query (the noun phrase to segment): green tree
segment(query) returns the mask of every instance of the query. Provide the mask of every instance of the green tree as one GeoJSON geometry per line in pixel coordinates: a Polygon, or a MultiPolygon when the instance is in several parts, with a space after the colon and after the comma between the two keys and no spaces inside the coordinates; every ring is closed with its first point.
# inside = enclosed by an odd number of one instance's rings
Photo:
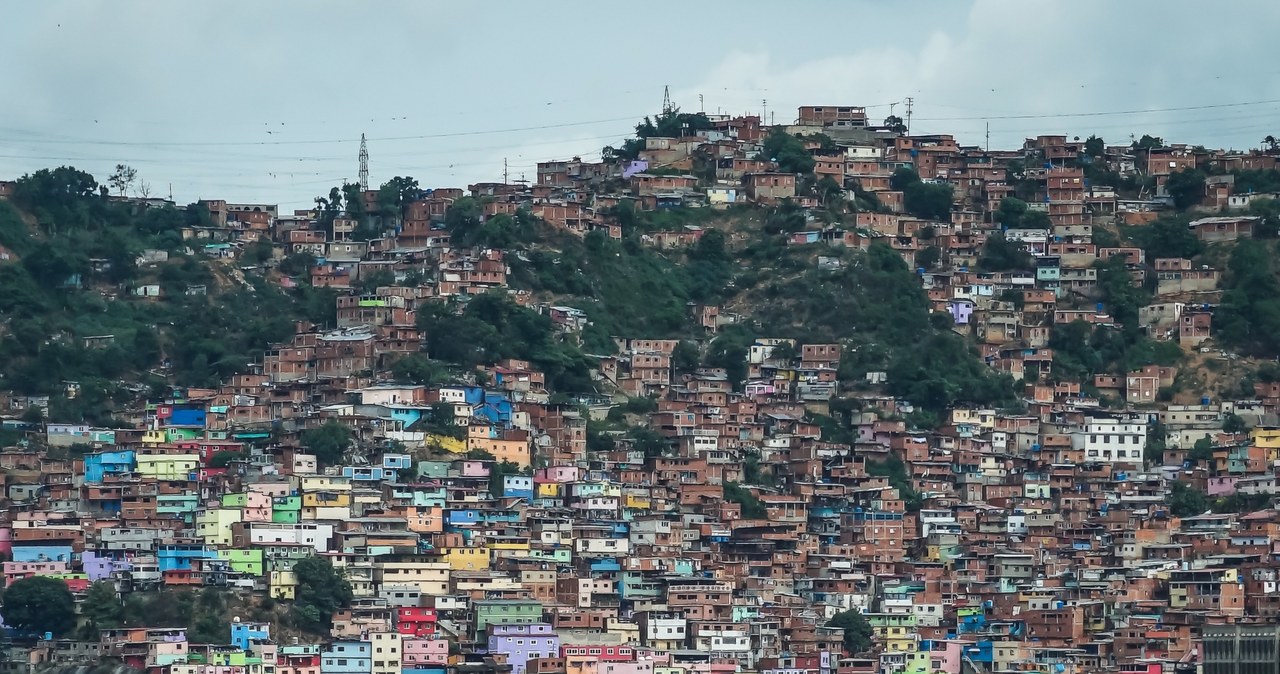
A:
{"type": "Polygon", "coordinates": [[[815,190],[820,202],[830,211],[837,214],[843,212],[846,202],[844,189],[840,183],[829,175],[825,175],[815,183],[815,190]]]}
{"type": "Polygon", "coordinates": [[[137,179],[137,170],[123,164],[117,164],[115,168],[115,172],[109,177],[108,182],[117,192],[118,196],[122,197],[126,196],[127,191],[137,179]]]}
{"type": "Polygon", "coordinates": [[[318,462],[323,465],[330,466],[341,462],[346,451],[354,438],[354,434],[351,428],[337,421],[331,420],[324,422],[321,426],[303,431],[300,436],[300,442],[308,451],[316,456],[318,462]]]}
{"type": "Polygon", "coordinates": [[[807,219],[804,209],[790,200],[783,200],[766,214],[764,225],[762,229],[766,234],[792,233],[801,231],[807,226],[807,219]]]}
{"type": "Polygon", "coordinates": [[[1170,511],[1173,516],[1180,517],[1189,517],[1199,515],[1211,509],[1208,497],[1202,492],[1181,482],[1174,482],[1171,486],[1169,500],[1170,511]]]}
{"type": "Polygon", "coordinates": [[[671,357],[671,366],[674,372],[679,373],[690,373],[694,371],[699,367],[701,355],[698,347],[696,343],[682,339],[673,350],[671,357]]]}
{"type": "Polygon", "coordinates": [[[504,484],[506,476],[519,475],[522,471],[520,466],[513,462],[504,460],[504,461],[491,464],[488,481],[489,492],[491,496],[497,498],[505,496],[504,484]]]}
{"type": "Polygon", "coordinates": [[[909,213],[917,217],[925,219],[948,221],[953,203],[953,191],[951,186],[947,184],[932,184],[917,182],[908,185],[904,190],[904,209],[909,213]]]}
{"type": "Polygon", "coordinates": [[[1237,434],[1246,432],[1248,428],[1246,423],[1242,417],[1233,413],[1228,413],[1224,415],[1222,427],[1223,431],[1227,433],[1237,434]]]}
{"type": "Polygon", "coordinates": [[[978,264],[985,271],[1021,271],[1030,270],[1033,266],[1034,262],[1031,256],[1019,242],[1009,240],[1002,232],[994,232],[988,236],[984,244],[978,264]]]}
{"type": "Polygon", "coordinates": [[[902,134],[906,133],[907,129],[906,125],[901,117],[894,115],[890,115],[884,119],[883,126],[888,130],[897,134],[902,134]]]}
{"type": "Polygon", "coordinates": [[[444,364],[432,360],[424,354],[414,353],[402,357],[396,360],[391,369],[396,381],[411,384],[436,385],[449,382],[451,378],[447,369],[444,364]]]}
{"type": "Polygon", "coordinates": [[[689,293],[691,298],[698,301],[716,301],[723,297],[726,286],[732,277],[733,259],[728,250],[724,233],[717,229],[712,228],[705,231],[698,241],[688,251],[686,269],[689,275],[689,293]]]}
{"type": "Polygon", "coordinates": [[[942,254],[941,249],[935,245],[930,245],[921,250],[916,256],[916,266],[928,269],[932,269],[940,262],[942,254]]]}
{"type": "Polygon", "coordinates": [[[1185,169],[1187,170],[1176,171],[1169,175],[1165,184],[1166,191],[1173,199],[1175,207],[1179,210],[1185,210],[1200,203],[1205,195],[1206,176],[1203,171],[1196,169],[1185,169]]]}
{"type": "Polygon", "coordinates": [[[4,592],[1,613],[6,624],[23,634],[35,635],[50,633],[59,636],[66,634],[75,626],[75,604],[73,596],[63,580],[45,576],[35,576],[14,581],[4,592]]]}
{"type": "Polygon", "coordinates": [[[87,271],[87,259],[73,251],[69,251],[52,243],[46,242],[40,244],[30,253],[22,258],[22,263],[34,279],[47,288],[57,287],[68,281],[73,275],[87,271]]]}
{"type": "Polygon", "coordinates": [[[787,173],[806,174],[812,173],[816,162],[810,152],[806,149],[804,141],[798,136],[790,134],[779,128],[774,128],[764,140],[762,146],[761,158],[776,162],[780,170],[787,173]]]}
{"type": "Polygon", "coordinates": [[[223,468],[227,467],[233,462],[244,458],[243,452],[232,450],[223,450],[215,453],[210,457],[209,464],[210,468],[223,468]]]}
{"type": "Polygon", "coordinates": [[[743,519],[767,519],[767,512],[765,506],[750,490],[735,482],[728,481],[723,484],[724,500],[740,504],[743,519]]]}
{"type": "Polygon", "coordinates": [[[1206,436],[1197,439],[1192,448],[1188,453],[1187,457],[1192,463],[1212,462],[1214,453],[1214,444],[1212,439],[1206,436]]]}
{"type": "Polygon", "coordinates": [[[462,197],[451,204],[445,214],[445,226],[449,233],[454,244],[460,246],[468,246],[473,241],[482,225],[482,217],[483,213],[481,205],[477,199],[470,197],[462,197]]]}
{"type": "Polygon", "coordinates": [[[99,630],[117,628],[123,624],[124,614],[124,606],[114,586],[110,581],[100,580],[91,584],[81,604],[80,614],[85,620],[83,638],[97,640],[99,630]]]}
{"type": "Polygon", "coordinates": [[[378,203],[382,217],[390,217],[402,222],[405,218],[409,205],[421,197],[422,191],[419,186],[417,180],[411,177],[403,177],[397,176],[380,186],[378,196],[378,203]]]}
{"type": "Polygon", "coordinates": [[[194,593],[192,605],[189,610],[188,627],[188,638],[192,643],[226,644],[231,640],[226,613],[227,604],[222,590],[210,587],[194,593]]]}
{"type": "Polygon", "coordinates": [[[311,269],[316,265],[316,257],[310,253],[301,251],[287,255],[281,262],[278,267],[281,272],[290,276],[309,275],[311,269]]]}
{"type": "Polygon", "coordinates": [[[1134,150],[1145,150],[1156,149],[1164,147],[1164,140],[1159,137],[1155,137],[1147,134],[1143,134],[1140,139],[1134,142],[1132,146],[1134,150]]]}
{"type": "Polygon", "coordinates": [[[664,455],[670,445],[667,439],[647,426],[636,426],[628,431],[627,437],[633,450],[641,452],[647,458],[656,458],[664,455]]]}
{"type": "Polygon", "coordinates": [[[1163,465],[1163,454],[1167,447],[1168,430],[1164,424],[1157,419],[1154,423],[1150,424],[1144,448],[1144,462],[1156,465],[1163,465]]]}
{"type": "Polygon", "coordinates": [[[394,286],[396,283],[395,273],[389,269],[378,269],[366,274],[362,274],[356,283],[358,292],[365,294],[369,294],[373,293],[380,287],[394,286]]]}
{"type": "Polygon", "coordinates": [[[1225,290],[1220,304],[1215,312],[1214,320],[1218,338],[1225,344],[1231,345],[1250,353],[1268,357],[1280,354],[1280,284],[1275,273],[1271,254],[1264,242],[1245,240],[1237,243],[1231,254],[1222,286],[1225,290]]]}
{"type": "Polygon", "coordinates": [[[869,652],[873,645],[873,630],[870,624],[860,611],[852,609],[836,613],[827,623],[828,627],[840,628],[844,630],[843,638],[846,654],[853,655],[869,652]]]}
{"type": "Polygon", "coordinates": [[[920,183],[920,178],[917,172],[912,169],[904,167],[900,167],[893,172],[890,177],[890,186],[893,190],[904,191],[909,185],[920,183]]]}
{"type": "Polygon", "coordinates": [[[1142,227],[1134,230],[1131,235],[1134,242],[1144,250],[1149,260],[1161,258],[1192,258],[1204,251],[1204,245],[1187,226],[1187,218],[1181,217],[1161,217],[1142,227]]]}
{"type": "Polygon", "coordinates": [[[1106,309],[1120,324],[1133,328],[1138,328],[1138,311],[1149,302],[1150,296],[1140,288],[1133,285],[1133,278],[1129,272],[1124,258],[1117,256],[1105,261],[1097,261],[1094,266],[1097,271],[1097,283],[1106,309]]]}
{"type": "Polygon", "coordinates": [[[906,509],[910,512],[917,512],[922,506],[922,499],[914,487],[907,471],[906,465],[900,457],[892,453],[888,458],[882,461],[868,461],[866,469],[869,475],[887,477],[890,485],[898,490],[899,496],[904,502],[906,509]]]}
{"type": "Polygon", "coordinates": [[[1020,199],[1013,197],[1006,197],[1001,200],[996,216],[998,222],[1008,227],[1018,227],[1021,219],[1028,211],[1028,206],[1026,202],[1020,199]]]}
{"type": "Polygon", "coordinates": [[[635,137],[624,142],[621,148],[606,146],[602,151],[602,157],[605,161],[634,160],[645,147],[645,139],[652,137],[681,137],[695,135],[700,131],[711,129],[712,123],[704,113],[682,113],[677,107],[653,118],[645,117],[635,128],[635,137]]]}
{"type": "Polygon", "coordinates": [[[332,624],[332,616],[335,611],[350,605],[353,595],[350,583],[325,557],[311,556],[297,562],[292,569],[297,582],[294,609],[295,620],[299,627],[314,634],[328,635],[332,624]]]}
{"type": "Polygon", "coordinates": [[[750,334],[746,330],[729,328],[724,331],[710,343],[704,363],[708,367],[724,369],[730,385],[737,391],[744,385],[748,370],[747,360],[752,339],[750,334]]]}
{"type": "Polygon", "coordinates": [[[1095,135],[1090,135],[1086,140],[1084,144],[1084,154],[1094,158],[1102,158],[1105,154],[1105,143],[1103,139],[1095,135]]]}
{"type": "Polygon", "coordinates": [[[1050,229],[1052,226],[1052,222],[1049,216],[1045,211],[1039,210],[1028,210],[1019,221],[1018,226],[1024,229],[1050,229]]]}

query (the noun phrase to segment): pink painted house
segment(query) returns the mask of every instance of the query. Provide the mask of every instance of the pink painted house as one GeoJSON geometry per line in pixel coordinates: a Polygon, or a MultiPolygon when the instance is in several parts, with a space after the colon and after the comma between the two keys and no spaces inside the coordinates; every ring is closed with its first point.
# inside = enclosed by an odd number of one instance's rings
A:
{"type": "Polygon", "coordinates": [[[405,638],[402,641],[402,665],[405,667],[429,665],[444,665],[448,664],[449,648],[449,641],[441,639],[405,638]]]}

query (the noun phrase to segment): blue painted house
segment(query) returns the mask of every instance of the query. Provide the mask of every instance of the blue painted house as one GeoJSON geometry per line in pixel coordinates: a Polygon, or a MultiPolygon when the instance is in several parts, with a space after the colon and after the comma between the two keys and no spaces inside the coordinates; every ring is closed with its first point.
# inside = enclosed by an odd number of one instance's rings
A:
{"type": "Polygon", "coordinates": [[[161,572],[172,570],[190,570],[195,559],[218,559],[217,550],[202,544],[172,544],[159,546],[157,553],[157,563],[161,572]]]}
{"type": "Polygon", "coordinates": [[[130,450],[100,452],[84,455],[85,482],[92,484],[102,483],[106,475],[115,475],[126,474],[133,471],[135,466],[135,452],[130,450]]]}

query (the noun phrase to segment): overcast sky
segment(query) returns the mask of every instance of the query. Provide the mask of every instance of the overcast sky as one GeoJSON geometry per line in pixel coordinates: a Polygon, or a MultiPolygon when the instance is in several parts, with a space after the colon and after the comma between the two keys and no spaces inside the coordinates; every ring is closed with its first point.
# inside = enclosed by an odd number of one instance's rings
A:
{"type": "Polygon", "coordinates": [[[955,133],[961,143],[982,144],[989,121],[991,147],[1013,147],[1037,133],[1096,134],[1117,143],[1145,132],[1188,143],[1244,149],[1279,131],[1280,67],[1271,57],[1280,2],[1236,0],[1209,5],[1188,0],[1001,0],[884,2],[706,1],[691,3],[392,1],[365,4],[324,0],[215,2],[44,0],[7,5],[0,34],[0,178],[67,163],[105,178],[118,161],[133,165],[156,193],[185,203],[201,198],[270,202],[300,209],[343,179],[356,181],[359,134],[368,134],[372,186],[398,175],[413,175],[427,188],[501,179],[505,157],[512,177],[533,177],[535,161],[557,158],[598,158],[601,146],[619,143],[640,117],[660,110],[664,84],[681,109],[757,114],[766,106],[775,122],[792,121],[798,104],[863,105],[877,121],[914,97],[913,132],[955,133]]]}

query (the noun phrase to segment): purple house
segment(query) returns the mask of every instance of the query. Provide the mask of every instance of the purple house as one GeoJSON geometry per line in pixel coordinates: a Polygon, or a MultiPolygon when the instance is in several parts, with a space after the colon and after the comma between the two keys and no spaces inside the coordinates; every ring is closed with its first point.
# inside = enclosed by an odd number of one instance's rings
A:
{"type": "Polygon", "coordinates": [[[636,174],[646,171],[649,167],[648,161],[642,160],[631,160],[626,166],[623,171],[623,178],[626,179],[636,174]]]}
{"type": "Polygon", "coordinates": [[[974,308],[974,303],[966,299],[956,299],[950,301],[948,309],[952,316],[955,325],[968,325],[974,308]]]}
{"type": "Polygon", "coordinates": [[[87,551],[82,554],[82,563],[83,569],[91,582],[111,578],[116,571],[128,571],[132,569],[132,565],[129,561],[116,559],[109,557],[99,557],[95,552],[87,551]]]}
{"type": "Polygon", "coordinates": [[[560,637],[549,623],[535,623],[531,624],[493,625],[489,626],[488,649],[490,654],[506,654],[508,664],[512,665],[512,674],[525,674],[528,660],[538,658],[559,656],[560,637]]]}

